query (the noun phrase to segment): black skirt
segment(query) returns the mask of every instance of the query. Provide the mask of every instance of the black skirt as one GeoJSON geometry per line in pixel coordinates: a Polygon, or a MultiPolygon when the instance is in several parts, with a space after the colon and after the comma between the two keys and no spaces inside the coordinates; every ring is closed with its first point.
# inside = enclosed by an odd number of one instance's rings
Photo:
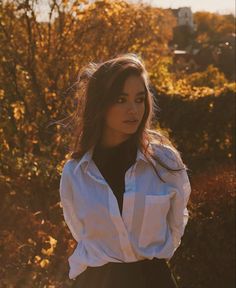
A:
{"type": "Polygon", "coordinates": [[[178,288],[176,281],[170,269],[167,264],[165,259],[159,259],[155,258],[151,260],[147,259],[135,262],[127,263],[116,263],[110,262],[102,266],[96,267],[89,267],[77,277],[72,285],[73,288],[141,288],[178,288]]]}

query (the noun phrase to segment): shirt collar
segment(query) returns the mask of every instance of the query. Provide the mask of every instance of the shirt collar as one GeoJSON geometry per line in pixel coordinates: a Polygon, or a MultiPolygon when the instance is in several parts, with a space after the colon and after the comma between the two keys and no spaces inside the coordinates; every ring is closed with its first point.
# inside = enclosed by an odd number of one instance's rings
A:
{"type": "Polygon", "coordinates": [[[80,166],[84,166],[85,171],[87,172],[88,167],[90,162],[91,162],[93,153],[94,147],[93,147],[90,149],[84,154],[75,167],[73,172],[74,172],[75,175],[80,166]]]}
{"type": "MultiPolygon", "coordinates": [[[[79,167],[84,166],[84,170],[86,173],[92,160],[93,152],[95,147],[93,147],[85,153],[79,161],[75,167],[73,172],[76,174],[79,167]]],[[[141,151],[138,147],[136,161],[137,162],[141,160],[147,163],[149,163],[148,159],[145,156],[141,151]]]]}

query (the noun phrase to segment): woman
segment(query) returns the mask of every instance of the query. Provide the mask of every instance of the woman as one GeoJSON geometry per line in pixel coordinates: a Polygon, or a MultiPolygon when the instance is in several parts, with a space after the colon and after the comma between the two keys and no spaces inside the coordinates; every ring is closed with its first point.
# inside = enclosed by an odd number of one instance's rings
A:
{"type": "Polygon", "coordinates": [[[156,132],[149,129],[152,113],[152,96],[147,72],[142,61],[134,54],[124,54],[100,64],[91,64],[82,71],[79,79],[78,94],[78,108],[74,116],[76,126],[73,140],[71,157],[64,166],[62,173],[60,185],[60,195],[65,220],[73,236],[78,243],[73,253],[69,258],[70,271],[69,278],[75,280],[73,287],[86,288],[131,288],[150,288],[154,287],[163,288],[178,287],[166,261],[170,259],[180,244],[188,218],[187,204],[191,189],[185,166],[178,152],[167,138],[156,132]]]}

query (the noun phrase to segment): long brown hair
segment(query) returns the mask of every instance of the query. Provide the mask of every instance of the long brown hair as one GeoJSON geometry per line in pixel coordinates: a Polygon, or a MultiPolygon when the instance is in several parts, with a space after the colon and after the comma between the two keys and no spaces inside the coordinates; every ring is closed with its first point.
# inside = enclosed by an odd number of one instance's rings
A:
{"type": "Polygon", "coordinates": [[[145,110],[143,118],[137,131],[131,136],[136,144],[152,165],[159,177],[161,178],[155,166],[150,160],[150,157],[154,158],[159,164],[170,171],[178,171],[186,167],[185,166],[179,169],[173,169],[169,167],[156,155],[155,156],[149,144],[153,142],[170,145],[178,153],[179,153],[168,138],[161,133],[150,129],[154,106],[153,97],[150,88],[150,81],[146,69],[142,60],[136,54],[130,53],[126,53],[115,57],[102,63],[90,63],[86,66],[82,68],[79,74],[77,84],[77,92],[76,96],[77,102],[77,108],[75,112],[72,116],[74,124],[74,129],[70,149],[71,153],[69,158],[76,159],[81,158],[84,154],[98,143],[101,137],[104,123],[104,116],[107,110],[120,94],[126,79],[131,75],[140,76],[143,80],[146,93],[145,102],[145,110]]]}

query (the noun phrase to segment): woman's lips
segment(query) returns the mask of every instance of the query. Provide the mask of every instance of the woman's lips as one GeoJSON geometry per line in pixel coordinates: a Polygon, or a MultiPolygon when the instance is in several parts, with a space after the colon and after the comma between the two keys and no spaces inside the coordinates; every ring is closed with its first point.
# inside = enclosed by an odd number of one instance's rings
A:
{"type": "Polygon", "coordinates": [[[136,120],[127,120],[123,122],[130,125],[134,125],[138,123],[138,120],[134,119],[136,120]]]}

